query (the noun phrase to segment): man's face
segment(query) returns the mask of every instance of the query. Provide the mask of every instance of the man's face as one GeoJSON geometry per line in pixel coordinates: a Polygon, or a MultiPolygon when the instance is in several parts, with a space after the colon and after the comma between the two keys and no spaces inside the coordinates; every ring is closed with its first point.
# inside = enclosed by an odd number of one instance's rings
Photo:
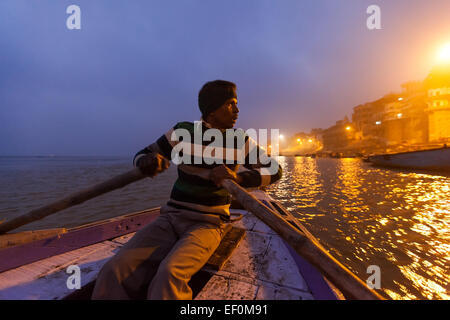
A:
{"type": "Polygon", "coordinates": [[[235,124],[238,117],[239,110],[237,107],[237,98],[230,98],[219,108],[208,115],[208,122],[214,127],[220,129],[228,129],[233,128],[235,124]]]}

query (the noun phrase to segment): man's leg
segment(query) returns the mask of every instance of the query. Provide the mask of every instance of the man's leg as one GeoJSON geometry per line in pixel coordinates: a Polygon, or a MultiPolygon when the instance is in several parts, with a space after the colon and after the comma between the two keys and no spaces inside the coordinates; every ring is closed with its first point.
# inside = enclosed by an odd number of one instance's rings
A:
{"type": "Polygon", "coordinates": [[[98,276],[92,297],[92,299],[135,299],[144,298],[149,284],[157,269],[160,263],[170,251],[177,240],[177,236],[173,227],[171,224],[167,215],[161,214],[157,219],[136,233],[133,238],[128,241],[111,260],[104,265],[98,276]]]}
{"type": "MultiPolygon", "coordinates": [[[[194,222],[191,220],[181,237],[164,260],[161,263],[156,274],[150,284],[147,296],[148,299],[173,299],[188,300],[192,299],[192,291],[188,284],[192,276],[201,269],[218,246],[221,240],[223,228],[210,223],[198,222],[194,222]]],[[[176,218],[178,227],[180,223],[181,218],[176,218]]]]}

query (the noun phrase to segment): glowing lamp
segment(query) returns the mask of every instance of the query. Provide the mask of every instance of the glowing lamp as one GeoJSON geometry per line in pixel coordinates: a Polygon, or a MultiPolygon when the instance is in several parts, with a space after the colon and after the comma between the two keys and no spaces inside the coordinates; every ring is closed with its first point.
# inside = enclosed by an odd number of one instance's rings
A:
{"type": "Polygon", "coordinates": [[[442,46],[438,52],[437,57],[437,61],[440,63],[450,63],[450,43],[448,43],[443,46],[443,48],[442,46]]]}

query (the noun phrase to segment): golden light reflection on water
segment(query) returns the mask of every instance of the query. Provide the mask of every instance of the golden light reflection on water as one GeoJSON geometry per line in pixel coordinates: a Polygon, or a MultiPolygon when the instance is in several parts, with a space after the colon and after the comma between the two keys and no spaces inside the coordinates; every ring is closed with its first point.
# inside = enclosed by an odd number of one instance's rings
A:
{"type": "Polygon", "coordinates": [[[302,157],[290,158],[280,157],[280,163],[284,170],[284,175],[279,183],[269,188],[268,192],[283,203],[290,211],[294,211],[296,215],[334,256],[352,270],[363,280],[367,278],[366,267],[372,264],[379,265],[382,273],[382,291],[388,297],[395,299],[450,299],[450,216],[450,177],[443,175],[408,172],[378,168],[374,168],[358,159],[315,159],[302,157]]]}

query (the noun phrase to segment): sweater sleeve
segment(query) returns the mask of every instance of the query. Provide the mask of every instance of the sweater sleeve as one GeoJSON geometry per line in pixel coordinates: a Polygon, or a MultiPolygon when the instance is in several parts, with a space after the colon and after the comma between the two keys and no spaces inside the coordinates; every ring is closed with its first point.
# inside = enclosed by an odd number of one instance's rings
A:
{"type": "Polygon", "coordinates": [[[141,150],[136,153],[133,159],[133,164],[136,168],[138,165],[138,163],[141,158],[148,155],[154,155],[159,154],[165,157],[166,159],[171,160],[171,156],[172,150],[175,144],[171,139],[172,132],[175,130],[178,124],[173,128],[171,129],[159,138],[158,137],[157,141],[141,150]]]}
{"type": "Polygon", "coordinates": [[[252,140],[248,139],[246,142],[248,151],[245,160],[244,171],[237,173],[242,179],[241,186],[246,188],[255,187],[262,187],[273,183],[279,180],[282,175],[282,169],[278,162],[273,158],[268,156],[265,151],[252,140]]]}

